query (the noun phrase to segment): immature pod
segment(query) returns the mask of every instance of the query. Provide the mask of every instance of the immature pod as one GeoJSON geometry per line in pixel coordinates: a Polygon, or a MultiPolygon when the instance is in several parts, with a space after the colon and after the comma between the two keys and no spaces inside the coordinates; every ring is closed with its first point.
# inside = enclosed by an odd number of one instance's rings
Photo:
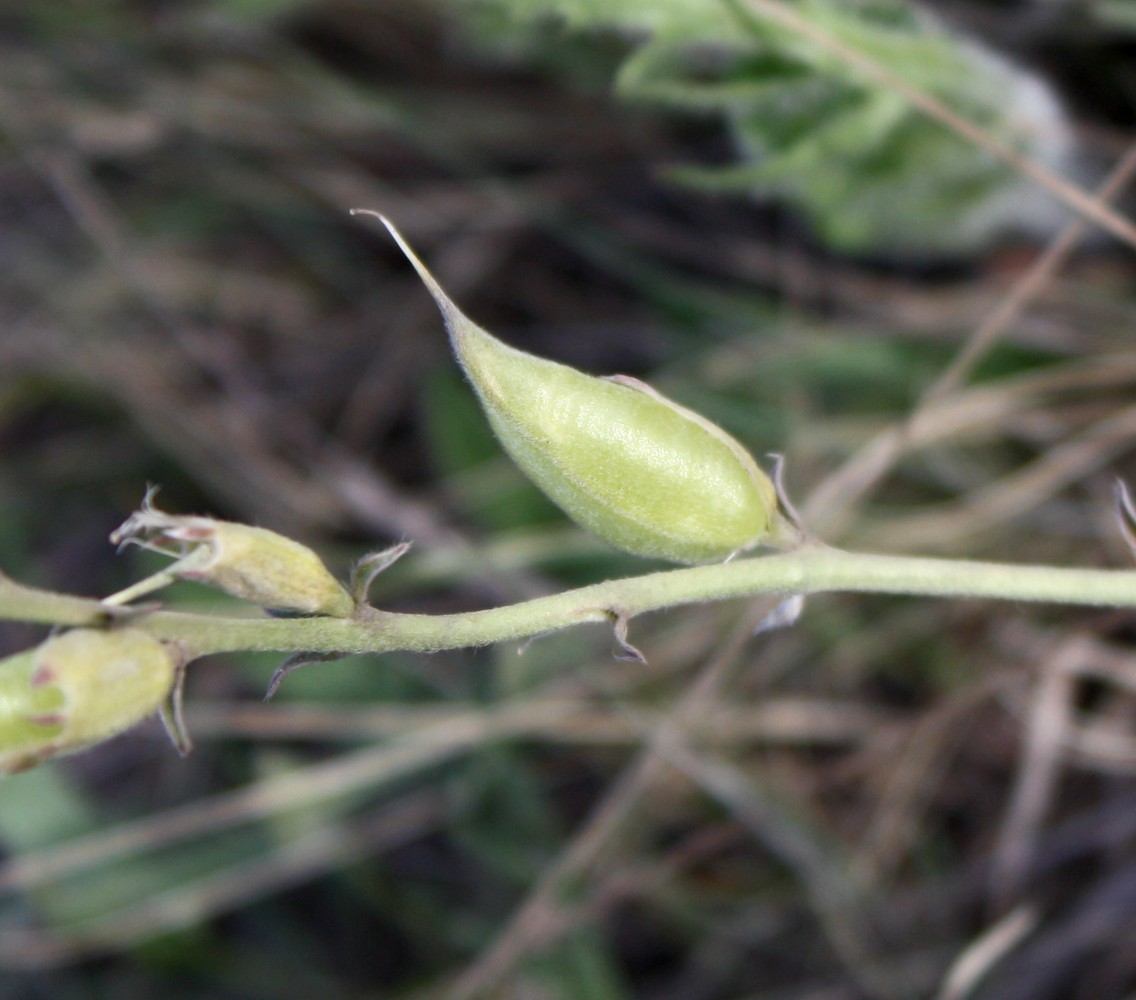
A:
{"type": "Polygon", "coordinates": [[[172,515],[155,508],[149,493],[140,508],[110,536],[112,541],[122,544],[132,542],[176,558],[175,562],[160,573],[114,596],[110,602],[121,604],[175,578],[204,583],[273,611],[292,614],[349,617],[355,609],[355,600],[325,566],[316,553],[300,543],[263,528],[198,516],[172,515]]]}
{"type": "Polygon", "coordinates": [[[598,378],[508,346],[465,317],[389,221],[379,216],[423,279],[443,315],[454,350],[505,450],[528,476],[573,519],[614,546],[639,555],[689,563],[720,560],[762,543],[779,546],[792,544],[800,535],[779,509],[777,488],[739,443],[715,425],[636,380],[624,377],[598,378]]]}
{"type": "Polygon", "coordinates": [[[177,672],[176,660],[161,642],[138,629],[116,628],[107,630],[78,628],[49,639],[36,648],[0,660],[0,775],[24,770],[60,755],[75,753],[117,735],[162,708],[171,693],[177,672]]]}

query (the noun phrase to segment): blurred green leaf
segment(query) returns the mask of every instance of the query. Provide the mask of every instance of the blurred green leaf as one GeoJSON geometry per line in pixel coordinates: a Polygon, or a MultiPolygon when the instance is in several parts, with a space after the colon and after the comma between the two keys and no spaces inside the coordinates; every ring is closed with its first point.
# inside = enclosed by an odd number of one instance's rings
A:
{"type": "Polygon", "coordinates": [[[1092,13],[1100,20],[1114,27],[1127,31],[1136,32],[1136,4],[1131,0],[1101,0],[1091,6],[1092,13]]]}
{"type": "MultiPolygon", "coordinates": [[[[910,106],[906,100],[799,33],[761,19],[760,13],[728,1],[693,4],[680,0],[642,0],[614,5],[578,0],[465,0],[466,5],[511,11],[517,19],[555,13],[574,29],[604,28],[627,34],[630,50],[616,76],[616,90],[627,99],[659,103],[682,111],[718,115],[728,122],[740,156],[736,164],[684,165],[669,172],[672,178],[708,189],[742,191],[787,201],[804,213],[816,232],[834,247],[855,252],[959,254],[1010,230],[1047,231],[1060,221],[1063,213],[1003,163],[910,106]]],[[[900,0],[802,0],[793,6],[819,30],[940,101],[1008,145],[1060,172],[1068,168],[1075,154],[1070,129],[1059,104],[1043,82],[1004,57],[948,30],[927,8],[900,0]]]]}
{"type": "Polygon", "coordinates": [[[16,854],[46,847],[86,831],[92,822],[90,808],[69,782],[65,770],[59,767],[41,767],[20,775],[18,780],[6,780],[0,787],[0,841],[6,850],[16,854]]]}

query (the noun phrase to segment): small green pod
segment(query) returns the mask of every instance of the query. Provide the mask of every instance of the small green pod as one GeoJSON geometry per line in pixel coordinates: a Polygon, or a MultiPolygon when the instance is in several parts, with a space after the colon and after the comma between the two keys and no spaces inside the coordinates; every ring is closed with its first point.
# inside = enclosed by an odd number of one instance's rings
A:
{"type": "Polygon", "coordinates": [[[498,439],[517,465],[574,520],[614,546],[638,555],[686,563],[722,560],[759,544],[789,545],[798,535],[779,509],[777,487],[739,443],[715,425],[636,380],[624,377],[598,378],[508,346],[465,317],[390,222],[379,216],[418,272],[443,314],[455,354],[476,392],[498,439]]]}
{"type": "Polygon", "coordinates": [[[107,629],[77,628],[51,638],[35,648],[0,661],[0,775],[22,771],[61,755],[79,752],[123,732],[162,708],[173,688],[177,667],[173,656],[161,642],[136,628],[107,629]]]}
{"type": "Polygon", "coordinates": [[[288,614],[348,617],[355,611],[355,600],[327,569],[316,553],[302,544],[267,529],[200,516],[167,514],[154,506],[150,492],[139,509],[111,535],[111,541],[121,545],[132,542],[160,553],[177,557],[175,563],[154,578],[150,578],[112,598],[114,604],[150,590],[152,580],[168,582],[171,577],[202,583],[274,611],[288,614]]]}

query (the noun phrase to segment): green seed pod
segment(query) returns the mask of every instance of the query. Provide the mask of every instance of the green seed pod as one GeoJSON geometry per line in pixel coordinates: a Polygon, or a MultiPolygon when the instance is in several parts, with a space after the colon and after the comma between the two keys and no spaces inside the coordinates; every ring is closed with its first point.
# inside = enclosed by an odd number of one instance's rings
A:
{"type": "Polygon", "coordinates": [[[269,530],[205,517],[170,515],[154,507],[149,494],[141,508],[110,536],[115,543],[133,542],[178,559],[168,569],[114,596],[108,603],[120,604],[177,578],[201,582],[274,611],[296,614],[347,617],[355,611],[355,601],[310,548],[269,530]]]}
{"type": "Polygon", "coordinates": [[[43,642],[40,646],[0,661],[0,775],[22,771],[61,755],[77,752],[116,736],[161,708],[171,693],[177,671],[174,658],[161,642],[140,630],[127,628],[105,630],[77,628],[43,642]]]}
{"type": "Polygon", "coordinates": [[[760,544],[789,545],[800,536],[779,509],[777,488],[739,443],[715,425],[636,380],[627,377],[599,378],[507,346],[463,315],[390,222],[379,216],[419,273],[443,315],[454,350],[504,448],[523,471],[574,520],[614,546],[639,555],[687,563],[721,560],[760,544]]]}

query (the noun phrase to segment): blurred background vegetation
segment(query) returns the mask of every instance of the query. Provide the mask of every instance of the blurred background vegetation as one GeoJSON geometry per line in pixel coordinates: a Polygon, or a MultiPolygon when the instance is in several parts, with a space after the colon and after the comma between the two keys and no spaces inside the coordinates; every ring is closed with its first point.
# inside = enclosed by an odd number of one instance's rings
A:
{"type": "MultiPolygon", "coordinates": [[[[569,524],[502,457],[451,361],[435,307],[384,234],[346,209],[372,207],[394,218],[465,310],[511,343],[591,371],[635,374],[722,424],[756,452],[785,452],[791,490],[823,538],[852,548],[1086,565],[1126,564],[1109,501],[1114,477],[1136,475],[1134,248],[1097,230],[1069,231],[1074,217],[1019,171],[930,119],[816,39],[834,41],[981,126],[987,135],[1088,191],[1127,169],[1136,110],[1136,21],[1129,1],[798,2],[815,38],[775,23],[751,0],[235,0],[9,3],[0,21],[0,564],[25,583],[102,596],[155,568],[146,552],[113,553],[106,536],[157,482],[164,508],[262,524],[314,545],[340,573],[360,554],[408,538],[415,550],[374,588],[380,606],[430,612],[481,607],[656,567],[610,551],[569,524]]],[[[147,998],[474,997],[699,1000],[1125,998],[1136,992],[1136,663],[1128,614],[855,596],[814,598],[793,631],[753,638],[767,604],[696,607],[636,620],[631,634],[651,665],[615,663],[605,631],[582,629],[515,648],[347,659],[297,672],[268,706],[260,700],[275,659],[219,656],[193,665],[188,693],[196,753],[179,760],[155,723],[90,753],[0,783],[0,997],[147,998]]],[[[42,630],[1,625],[0,655],[31,645],[42,630]]],[[[216,596],[186,585],[167,599],[180,607],[218,606],[216,596]]]]}

